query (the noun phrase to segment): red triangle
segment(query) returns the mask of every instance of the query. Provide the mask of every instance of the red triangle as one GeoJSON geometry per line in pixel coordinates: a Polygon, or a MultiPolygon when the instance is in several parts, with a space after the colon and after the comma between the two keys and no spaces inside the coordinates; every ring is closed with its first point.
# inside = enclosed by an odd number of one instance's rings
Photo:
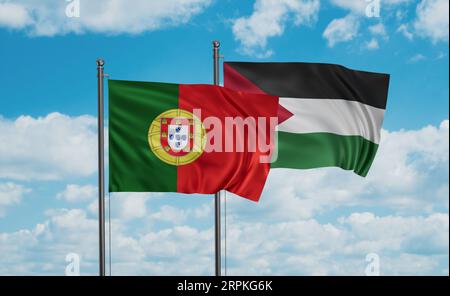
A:
{"type": "Polygon", "coordinates": [[[294,114],[280,104],[278,104],[278,110],[277,114],[278,118],[278,124],[280,124],[288,119],[294,115],[294,114]]]}
{"type": "MultiPolygon", "coordinates": [[[[244,92],[260,94],[267,94],[254,84],[230,66],[224,62],[224,86],[235,90],[244,92]]],[[[279,103],[278,108],[278,124],[280,124],[288,119],[294,115],[292,113],[281,105],[279,103]]]]}

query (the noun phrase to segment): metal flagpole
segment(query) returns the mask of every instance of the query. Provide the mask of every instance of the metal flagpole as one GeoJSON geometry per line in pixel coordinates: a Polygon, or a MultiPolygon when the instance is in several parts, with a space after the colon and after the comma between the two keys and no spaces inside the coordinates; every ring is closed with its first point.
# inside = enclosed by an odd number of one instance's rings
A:
{"type": "Polygon", "coordinates": [[[98,92],[98,172],[99,192],[98,199],[99,221],[99,276],[105,276],[105,210],[105,206],[104,191],[105,193],[104,178],[105,174],[104,169],[104,59],[97,59],[97,64],[98,92]]]}
{"type": "MultiPolygon", "coordinates": [[[[221,276],[221,204],[220,191],[215,194],[215,276],[221,276]]],[[[220,42],[216,40],[213,43],[213,57],[214,81],[214,85],[219,85],[219,52],[220,42]]]]}

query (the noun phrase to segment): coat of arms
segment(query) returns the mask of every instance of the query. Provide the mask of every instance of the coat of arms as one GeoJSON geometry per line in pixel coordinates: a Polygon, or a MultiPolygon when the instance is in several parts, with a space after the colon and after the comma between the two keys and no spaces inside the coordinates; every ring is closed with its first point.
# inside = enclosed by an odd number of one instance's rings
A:
{"type": "Polygon", "coordinates": [[[154,119],[149,129],[148,139],[151,149],[160,160],[173,165],[182,165],[190,163],[196,160],[203,152],[206,137],[206,133],[201,121],[190,112],[180,109],[173,109],[168,111],[164,112],[154,119]]]}

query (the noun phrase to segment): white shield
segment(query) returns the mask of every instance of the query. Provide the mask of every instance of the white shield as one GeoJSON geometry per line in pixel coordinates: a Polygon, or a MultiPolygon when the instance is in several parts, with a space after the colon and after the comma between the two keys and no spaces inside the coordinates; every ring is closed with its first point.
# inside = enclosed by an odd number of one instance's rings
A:
{"type": "Polygon", "coordinates": [[[180,124],[181,125],[170,125],[169,123],[168,128],[168,143],[171,148],[175,151],[179,151],[183,149],[188,145],[189,141],[189,126],[180,124]]]}

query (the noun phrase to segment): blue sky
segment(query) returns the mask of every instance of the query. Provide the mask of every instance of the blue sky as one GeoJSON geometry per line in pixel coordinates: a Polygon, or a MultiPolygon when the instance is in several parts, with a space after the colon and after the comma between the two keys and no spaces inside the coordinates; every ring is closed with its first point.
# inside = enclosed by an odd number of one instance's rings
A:
{"type": "MultiPolygon", "coordinates": [[[[270,174],[265,193],[258,205],[233,196],[227,199],[229,231],[227,243],[229,274],[364,274],[366,254],[376,252],[380,257],[381,274],[448,274],[448,105],[449,99],[448,0],[380,0],[380,17],[368,18],[365,13],[367,3],[363,0],[212,1],[208,0],[168,1],[127,1],[117,1],[122,8],[114,9],[109,0],[81,1],[80,19],[65,16],[66,1],[0,1],[0,251],[11,254],[10,259],[0,259],[0,274],[64,274],[66,253],[74,252],[81,255],[81,274],[96,273],[96,226],[95,217],[96,173],[96,57],[106,59],[106,72],[115,79],[193,83],[212,83],[211,40],[221,40],[221,52],[228,61],[300,61],[336,63],[352,68],[392,74],[382,142],[371,174],[365,180],[336,169],[301,171],[278,170],[270,174]]],[[[172,194],[137,194],[112,196],[113,238],[113,272],[130,274],[212,274],[212,199],[208,196],[183,196],[172,194]]]]}

